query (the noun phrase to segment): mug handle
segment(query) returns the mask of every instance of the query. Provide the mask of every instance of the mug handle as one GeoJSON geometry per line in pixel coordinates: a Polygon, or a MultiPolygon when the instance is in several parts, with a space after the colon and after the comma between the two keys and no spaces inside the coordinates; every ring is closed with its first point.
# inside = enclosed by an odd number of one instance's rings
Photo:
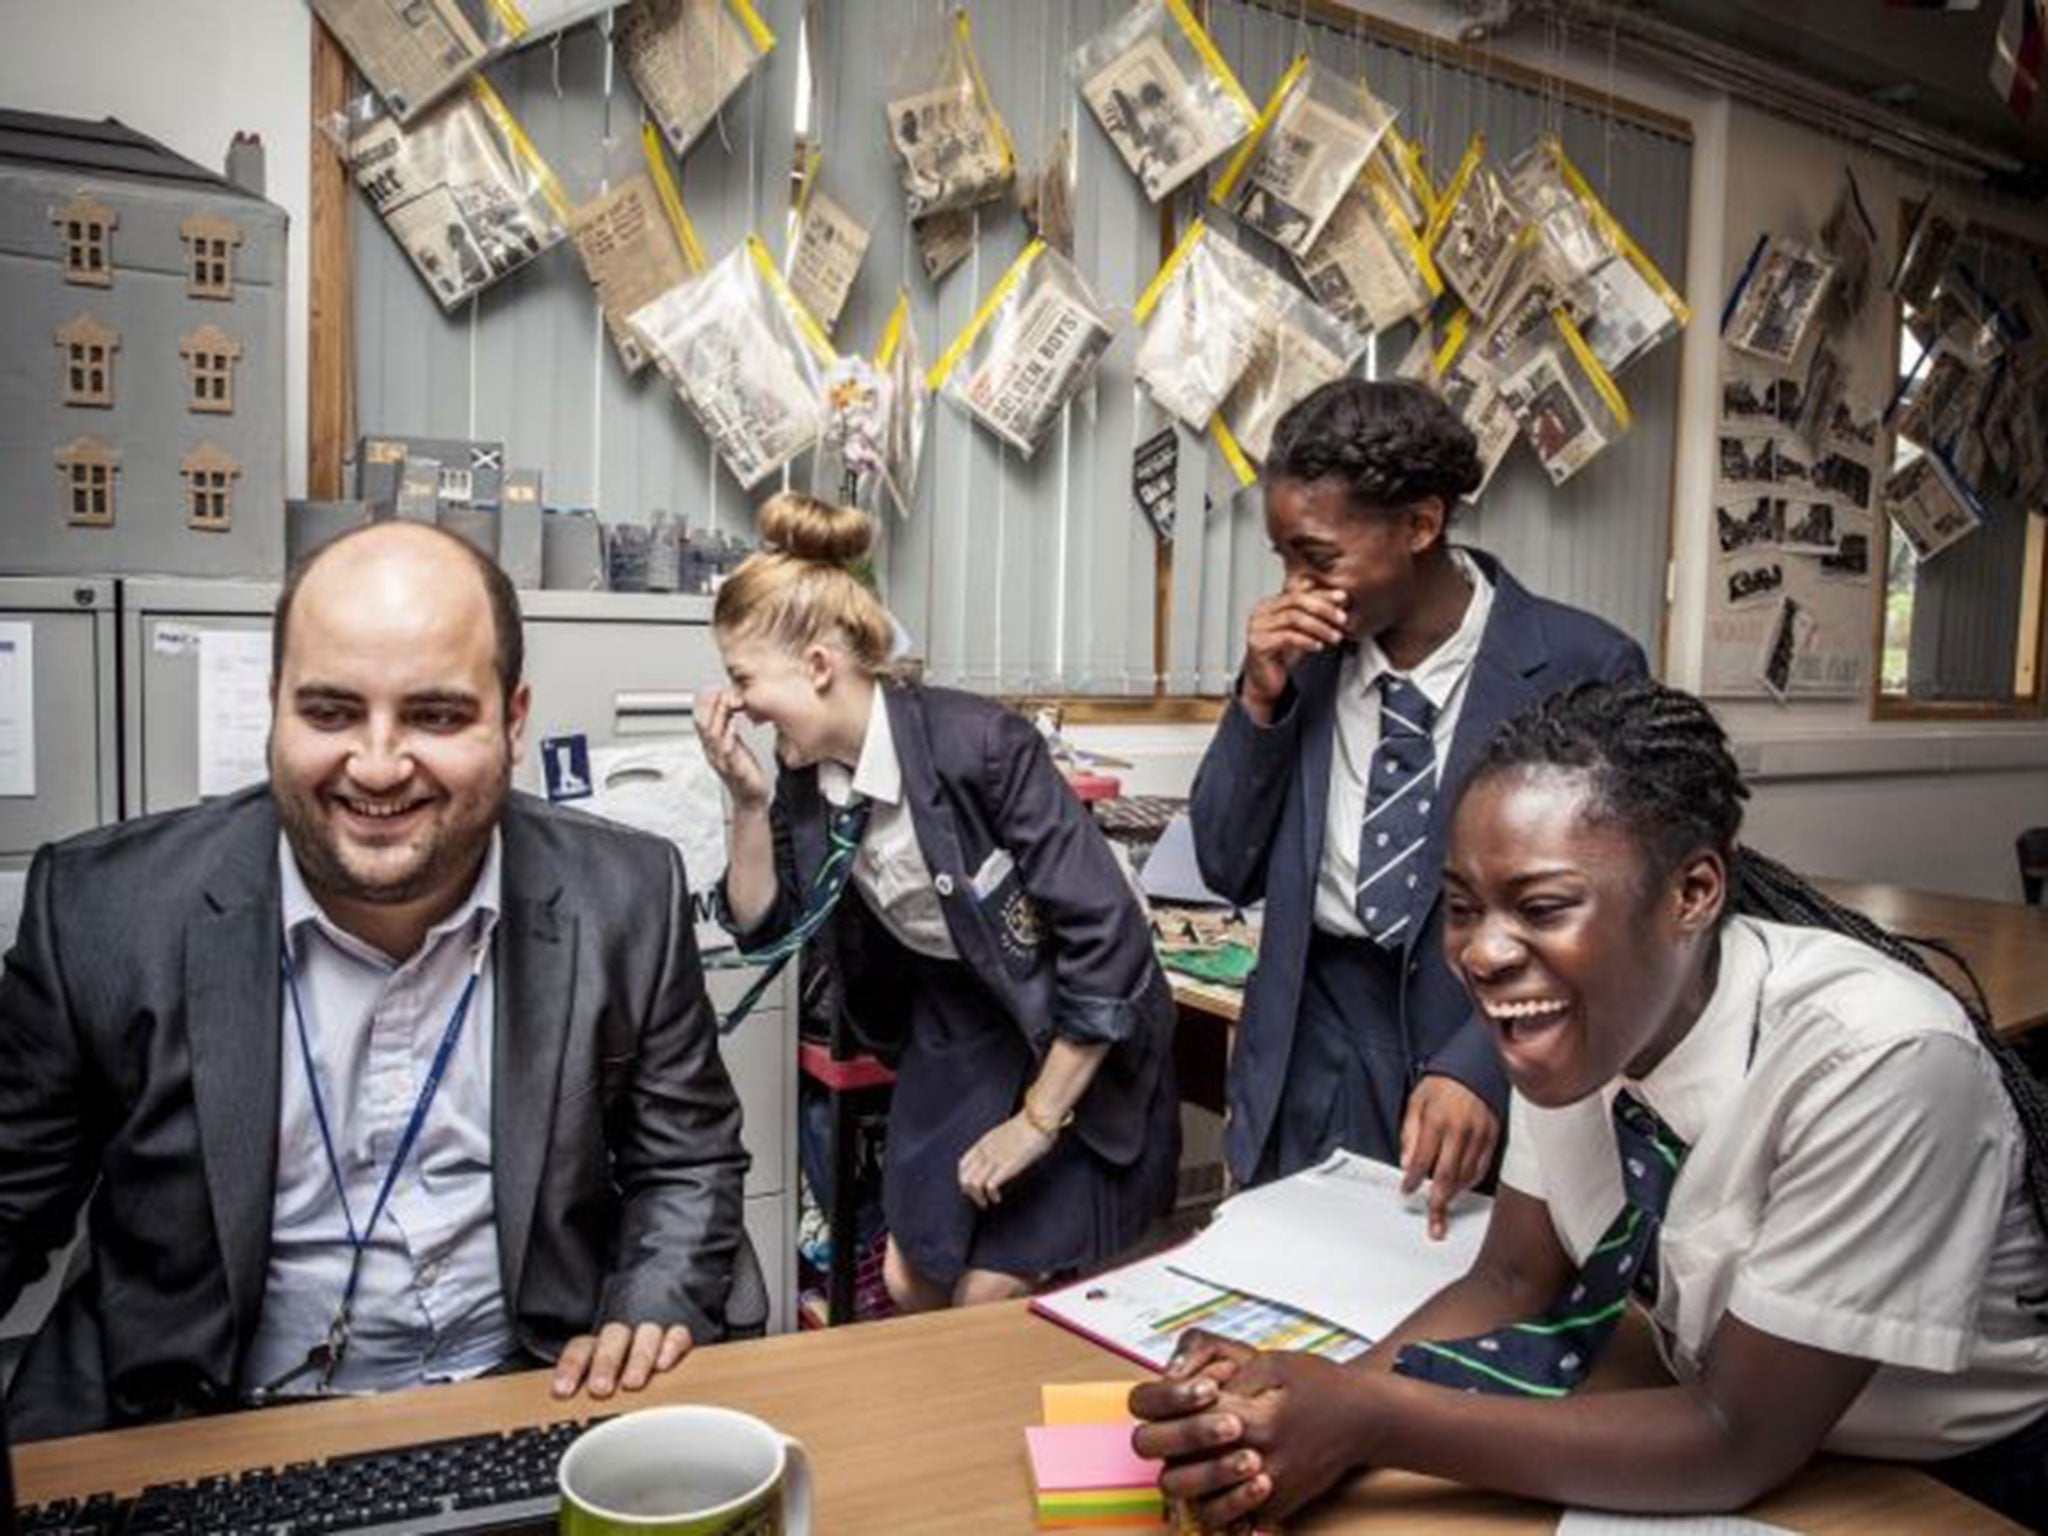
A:
{"type": "Polygon", "coordinates": [[[812,1536],[812,1477],[807,1452],[802,1442],[787,1436],[782,1436],[786,1456],[785,1505],[787,1518],[784,1525],[784,1536],[812,1536]]]}

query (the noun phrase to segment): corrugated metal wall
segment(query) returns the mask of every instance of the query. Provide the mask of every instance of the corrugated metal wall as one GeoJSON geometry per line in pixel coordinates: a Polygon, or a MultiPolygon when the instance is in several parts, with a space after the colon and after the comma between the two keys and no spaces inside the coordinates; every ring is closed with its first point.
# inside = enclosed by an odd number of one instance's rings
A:
{"type": "MultiPolygon", "coordinates": [[[[1151,692],[1153,678],[1153,538],[1131,501],[1130,451],[1162,423],[1133,385],[1129,307],[1160,260],[1159,219],[1080,100],[1067,71],[1072,50],[1123,9],[1123,0],[977,0],[969,6],[983,69],[1027,167],[1067,128],[1077,144],[1077,262],[1123,327],[1092,388],[1030,461],[935,401],[913,517],[888,522],[879,568],[887,599],[919,641],[934,679],[1005,691],[1151,692]]],[[[358,417],[366,429],[505,438],[509,463],[543,467],[551,504],[595,505],[608,520],[642,520],[657,507],[733,532],[747,529],[748,499],[713,461],[693,423],[658,377],[628,382],[609,352],[573,250],[554,252],[454,317],[443,317],[380,224],[357,209],[358,417]]],[[[1233,0],[1215,0],[1213,33],[1252,96],[1262,100],[1298,46],[1344,71],[1362,70],[1443,175],[1478,128],[1505,158],[1549,126],[1673,283],[1682,286],[1690,149],[1681,142],[1349,34],[1233,0]]],[[[907,285],[928,357],[955,336],[1025,240],[1020,221],[1005,207],[986,208],[976,254],[934,289],[916,266],[881,111],[939,57],[951,9],[945,0],[821,0],[817,126],[830,193],[876,228],[836,338],[843,349],[871,350],[900,285],[907,285]]],[[[1501,554],[1533,589],[1601,611],[1653,649],[1662,617],[1679,351],[1670,345],[1625,376],[1636,432],[1558,492],[1519,448],[1462,535],[1501,554]]],[[[1248,608],[1276,580],[1255,492],[1244,494],[1205,441],[1183,433],[1168,684],[1174,691],[1220,691],[1234,667],[1248,608]]],[[[709,134],[684,165],[683,193],[709,252],[720,255],[753,226],[781,253],[798,83],[799,0],[761,7],[782,43],[728,115],[723,144],[709,134]]],[[[576,196],[637,165],[638,102],[594,26],[503,65],[493,79],[576,196]]],[[[1381,337],[1376,360],[1389,369],[1408,336],[1381,337]]]]}

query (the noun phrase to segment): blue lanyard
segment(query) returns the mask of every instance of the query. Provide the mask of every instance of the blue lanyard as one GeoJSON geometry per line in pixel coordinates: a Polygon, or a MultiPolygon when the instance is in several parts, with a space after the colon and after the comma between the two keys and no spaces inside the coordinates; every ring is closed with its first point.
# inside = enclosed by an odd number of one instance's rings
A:
{"type": "Polygon", "coordinates": [[[309,1371],[318,1372],[320,1387],[327,1387],[348,1343],[353,1299],[359,1286],[363,1256],[426,1119],[459,1039],[491,946],[488,935],[475,945],[475,956],[466,981],[438,1045],[427,1076],[420,1089],[365,1226],[358,1232],[352,1215],[311,1048],[304,1011],[287,942],[280,947],[281,972],[292,1007],[308,1091],[335,1191],[342,1207],[351,1257],[345,1287],[325,1339],[309,1352],[306,1363],[267,1388],[274,1391],[309,1371]]]}

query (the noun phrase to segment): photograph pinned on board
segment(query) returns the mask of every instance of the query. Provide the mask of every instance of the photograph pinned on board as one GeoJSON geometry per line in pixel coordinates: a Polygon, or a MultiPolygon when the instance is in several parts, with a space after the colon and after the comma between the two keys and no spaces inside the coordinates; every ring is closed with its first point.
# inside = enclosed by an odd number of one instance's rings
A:
{"type": "Polygon", "coordinates": [[[1840,536],[1837,510],[1831,501],[1795,500],[1788,505],[1781,547],[1789,551],[1805,553],[1831,553],[1836,549],[1840,536]]]}
{"type": "Polygon", "coordinates": [[[1768,436],[1756,436],[1724,434],[1719,437],[1719,479],[1724,487],[1748,485],[1768,486],[1775,482],[1774,463],[1775,440],[1768,436]]]}
{"type": "Polygon", "coordinates": [[[1084,82],[1081,91],[1095,115],[1153,203],[1182,184],[1230,146],[1213,127],[1212,113],[1204,112],[1194,86],[1157,35],[1147,33],[1084,82]]]}
{"type": "Polygon", "coordinates": [[[1774,444],[1771,459],[1772,479],[1774,484],[1804,489],[1813,485],[1813,462],[1798,446],[1780,440],[1774,444]]]}
{"type": "Polygon", "coordinates": [[[1775,380],[1736,374],[1723,379],[1722,391],[1721,419],[1726,423],[1746,426],[1757,422],[1775,418],[1775,403],[1772,391],[1775,380]]]}
{"type": "Polygon", "coordinates": [[[1809,485],[1814,492],[1832,495],[1866,513],[1871,508],[1872,474],[1870,467],[1860,459],[1838,452],[1831,452],[1824,455],[1811,466],[1809,485]]]}
{"type": "Polygon", "coordinates": [[[1834,550],[1821,556],[1818,563],[1820,573],[1825,579],[1850,583],[1867,583],[1870,578],[1871,539],[1867,519],[1857,519],[1858,527],[1845,527],[1834,550]]]}
{"type": "Polygon", "coordinates": [[[1725,600],[1728,606],[1739,606],[1759,602],[1779,593],[1785,584],[1785,571],[1783,561],[1774,557],[1749,562],[1732,567],[1725,572],[1725,600]]]}
{"type": "Polygon", "coordinates": [[[1798,657],[1811,648],[1816,632],[1815,622],[1803,604],[1789,594],[1779,597],[1777,609],[1766,632],[1757,663],[1757,676],[1769,693],[1782,703],[1792,691],[1798,657]]]}
{"type": "Polygon", "coordinates": [[[1716,526],[1719,551],[1724,556],[1778,547],[1784,538],[1786,507],[1785,501],[1764,495],[1744,503],[1716,506],[1716,526]]]}
{"type": "Polygon", "coordinates": [[[1784,367],[1791,364],[1805,341],[1833,275],[1834,263],[1823,255],[1782,237],[1762,236],[1736,292],[1724,334],[1730,346],[1784,367]]]}

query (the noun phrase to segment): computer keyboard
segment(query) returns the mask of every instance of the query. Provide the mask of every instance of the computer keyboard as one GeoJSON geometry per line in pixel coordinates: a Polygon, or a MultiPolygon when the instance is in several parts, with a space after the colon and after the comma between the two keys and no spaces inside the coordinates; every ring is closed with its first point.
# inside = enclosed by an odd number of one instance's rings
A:
{"type": "Polygon", "coordinates": [[[556,1531],[557,1463],[571,1440],[600,1418],[436,1442],[148,1488],[131,1500],[103,1494],[22,1509],[21,1536],[313,1536],[317,1533],[346,1532],[369,1536],[426,1536],[430,1533],[468,1533],[472,1536],[541,1536],[556,1531]]]}

